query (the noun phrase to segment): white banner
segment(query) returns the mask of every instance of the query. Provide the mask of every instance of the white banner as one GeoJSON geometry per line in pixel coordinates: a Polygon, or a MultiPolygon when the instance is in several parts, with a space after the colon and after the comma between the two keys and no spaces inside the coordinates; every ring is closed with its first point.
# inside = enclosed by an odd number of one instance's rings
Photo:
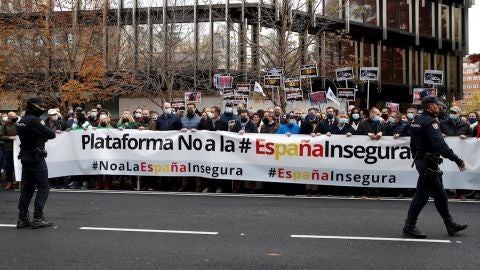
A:
{"type": "MultiPolygon", "coordinates": [[[[416,170],[411,167],[412,159],[409,147],[409,138],[400,138],[384,137],[377,141],[373,141],[367,136],[356,136],[348,137],[341,135],[312,137],[305,135],[295,135],[249,134],[239,135],[234,133],[201,131],[184,133],[176,131],[163,132],[130,130],[104,129],[105,130],[72,131],[58,134],[56,139],[49,141],[46,146],[48,153],[47,162],[49,170],[49,177],[58,177],[72,175],[96,175],[101,174],[116,175],[171,176],[197,176],[215,179],[242,180],[323,185],[398,188],[412,188],[416,186],[418,175],[416,170]]],[[[466,171],[460,172],[453,162],[445,160],[441,166],[444,173],[444,184],[446,188],[468,189],[480,189],[480,142],[475,138],[462,139],[451,137],[446,141],[466,163],[466,171]]],[[[21,163],[15,158],[16,175],[21,176],[21,163]]],[[[14,142],[17,157],[19,139],[14,142]]]]}

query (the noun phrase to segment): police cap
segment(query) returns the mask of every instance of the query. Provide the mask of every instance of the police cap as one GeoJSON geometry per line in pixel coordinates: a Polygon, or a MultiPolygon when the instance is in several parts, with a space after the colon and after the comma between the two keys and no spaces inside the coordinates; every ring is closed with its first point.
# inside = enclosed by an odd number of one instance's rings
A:
{"type": "Polygon", "coordinates": [[[427,96],[422,99],[422,105],[425,104],[434,103],[440,106],[444,106],[444,105],[438,98],[438,97],[431,96],[427,96]]]}
{"type": "Polygon", "coordinates": [[[32,97],[27,100],[27,104],[35,104],[41,106],[45,105],[44,104],[44,100],[40,97],[32,97]]]}

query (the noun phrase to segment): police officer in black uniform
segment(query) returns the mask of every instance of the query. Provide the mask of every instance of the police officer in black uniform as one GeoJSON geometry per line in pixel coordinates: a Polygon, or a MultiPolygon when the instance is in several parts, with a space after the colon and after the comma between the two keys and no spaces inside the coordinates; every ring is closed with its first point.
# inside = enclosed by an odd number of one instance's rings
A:
{"type": "Polygon", "coordinates": [[[441,155],[456,163],[458,167],[462,172],[465,168],[464,161],[459,158],[445,142],[441,132],[439,122],[437,118],[441,112],[440,108],[445,106],[436,97],[426,96],[422,100],[423,113],[415,119],[411,126],[411,142],[410,147],[415,158],[414,162],[419,175],[415,194],[410,206],[403,232],[405,236],[417,238],[426,238],[426,235],[416,228],[417,219],[422,209],[427,203],[430,195],[434,198],[435,205],[445,224],[449,235],[454,235],[467,228],[467,225],[462,225],[455,222],[450,214],[448,207],[448,197],[443,185],[442,172],[439,168],[439,165],[442,161],[441,155]]]}
{"type": "Polygon", "coordinates": [[[45,142],[51,139],[55,138],[55,132],[48,128],[40,117],[45,112],[43,99],[39,97],[28,98],[26,112],[24,117],[16,123],[17,133],[21,142],[19,158],[23,166],[22,173],[22,187],[18,207],[19,211],[19,215],[17,223],[17,229],[29,227],[34,229],[52,226],[52,223],[45,222],[43,210],[49,194],[48,171],[45,159],[47,154],[45,150],[45,142]],[[33,221],[29,221],[28,211],[29,205],[36,188],[38,189],[34,205],[33,221]]]}

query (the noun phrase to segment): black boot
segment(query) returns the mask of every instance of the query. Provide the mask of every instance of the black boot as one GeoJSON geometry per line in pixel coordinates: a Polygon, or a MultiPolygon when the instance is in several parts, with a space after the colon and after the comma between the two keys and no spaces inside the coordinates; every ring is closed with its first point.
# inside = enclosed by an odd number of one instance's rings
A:
{"type": "Polygon", "coordinates": [[[22,229],[31,226],[31,223],[29,219],[28,212],[29,211],[20,211],[19,214],[16,227],[18,229],[22,229]]]}
{"type": "Polygon", "coordinates": [[[447,231],[450,236],[454,236],[455,235],[459,232],[464,230],[469,226],[466,224],[459,224],[454,221],[453,222],[453,218],[450,218],[445,220],[445,223],[447,231]]]}
{"type": "Polygon", "coordinates": [[[45,221],[43,213],[43,211],[41,211],[35,210],[34,213],[33,221],[31,223],[32,229],[37,229],[51,226],[54,224],[45,221]]]}
{"type": "Polygon", "coordinates": [[[408,219],[407,217],[405,225],[403,229],[403,234],[408,237],[416,238],[420,239],[427,238],[426,234],[422,233],[419,229],[416,228],[416,219],[408,219]]]}

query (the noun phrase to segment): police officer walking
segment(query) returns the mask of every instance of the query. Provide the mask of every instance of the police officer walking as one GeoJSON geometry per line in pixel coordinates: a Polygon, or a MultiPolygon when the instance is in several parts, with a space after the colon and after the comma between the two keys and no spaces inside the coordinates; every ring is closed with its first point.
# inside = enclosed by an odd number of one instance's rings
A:
{"type": "Polygon", "coordinates": [[[448,197],[443,185],[442,172],[439,168],[439,164],[443,161],[442,156],[456,163],[461,172],[465,169],[464,161],[460,159],[446,143],[443,138],[437,118],[440,113],[440,106],[445,106],[436,97],[426,96],[422,100],[423,113],[418,117],[414,121],[411,125],[411,142],[410,147],[415,158],[414,162],[419,175],[415,194],[411,203],[403,231],[404,236],[416,238],[426,238],[426,235],[419,230],[416,226],[417,219],[422,209],[427,203],[430,195],[434,198],[435,205],[445,224],[448,234],[452,236],[467,228],[467,225],[462,225],[455,222],[450,214],[448,207],[448,197]]]}
{"type": "Polygon", "coordinates": [[[42,98],[38,97],[28,98],[26,112],[24,117],[16,123],[17,133],[21,142],[19,160],[20,158],[23,167],[22,172],[22,188],[18,206],[19,214],[17,224],[17,229],[29,227],[34,229],[52,226],[52,223],[45,222],[43,210],[49,194],[48,171],[45,159],[47,154],[45,150],[45,142],[51,139],[55,138],[55,132],[48,128],[40,117],[45,111],[42,98]],[[30,222],[28,214],[29,205],[36,188],[38,189],[34,205],[33,221],[30,222]]]}

